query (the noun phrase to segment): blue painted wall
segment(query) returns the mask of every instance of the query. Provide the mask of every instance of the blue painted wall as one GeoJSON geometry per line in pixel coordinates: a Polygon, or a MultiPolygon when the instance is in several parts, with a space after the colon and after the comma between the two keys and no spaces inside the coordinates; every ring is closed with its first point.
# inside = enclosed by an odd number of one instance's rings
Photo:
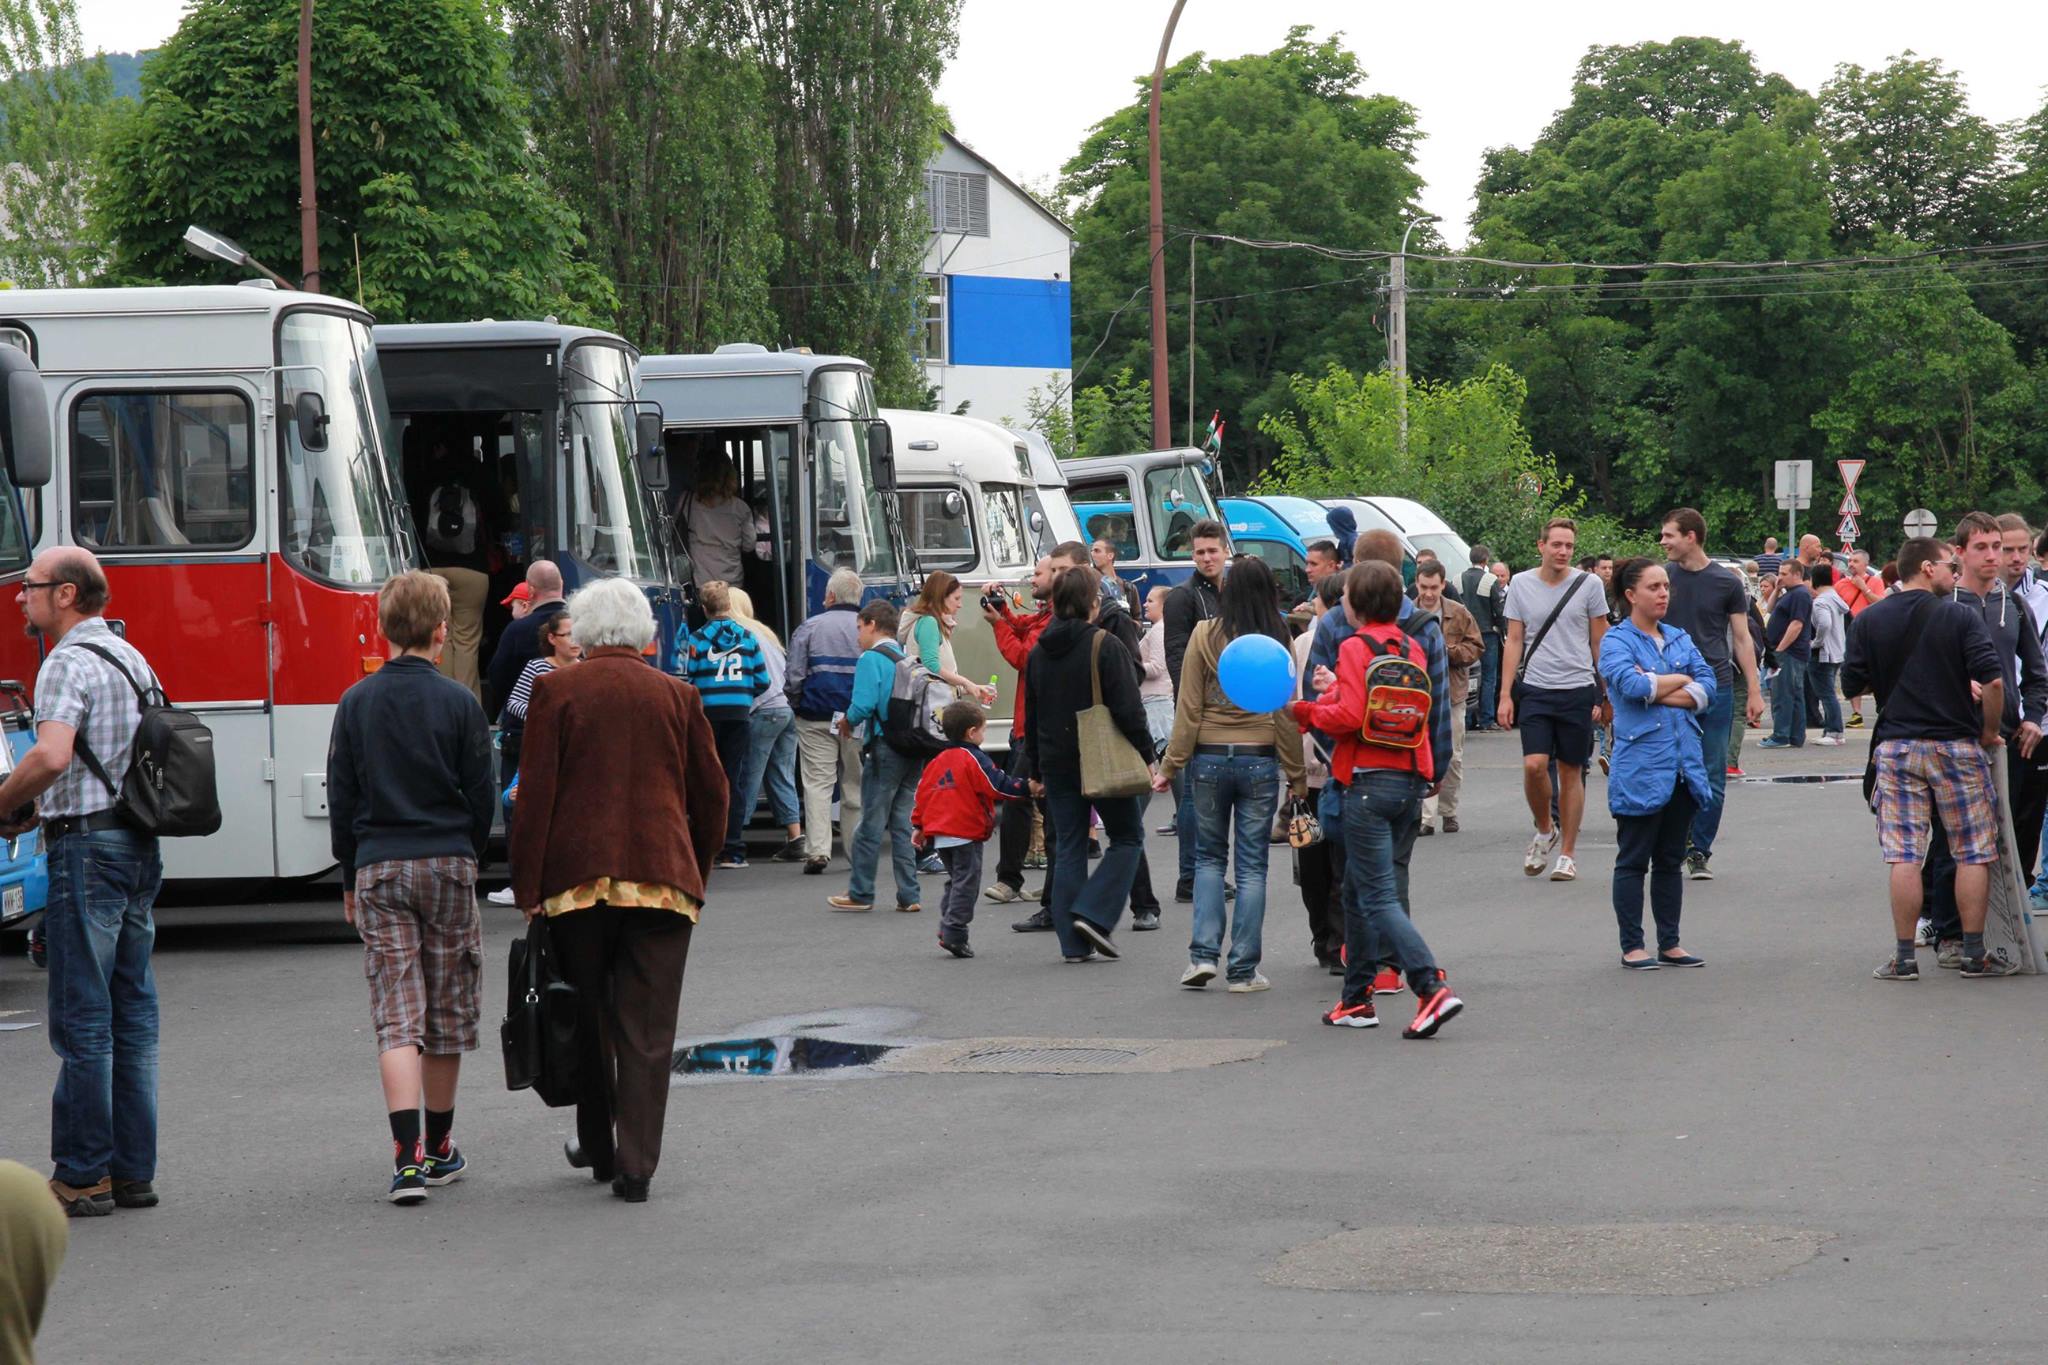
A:
{"type": "Polygon", "coordinates": [[[959,275],[948,277],[949,362],[958,365],[1061,369],[1071,367],[1071,285],[1066,281],[959,275]]]}

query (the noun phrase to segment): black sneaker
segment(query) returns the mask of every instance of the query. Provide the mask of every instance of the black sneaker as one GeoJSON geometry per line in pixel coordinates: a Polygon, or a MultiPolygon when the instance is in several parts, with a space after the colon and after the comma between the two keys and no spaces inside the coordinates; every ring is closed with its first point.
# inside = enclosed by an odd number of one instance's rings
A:
{"type": "Polygon", "coordinates": [[[1711,869],[1709,855],[1695,852],[1687,855],[1685,862],[1685,869],[1688,879],[1698,881],[1714,880],[1714,874],[1711,869]]]}
{"type": "Polygon", "coordinates": [[[1193,886],[1192,879],[1184,879],[1177,881],[1174,894],[1175,902],[1183,904],[1191,904],[1193,900],[1193,886]]]}
{"type": "Polygon", "coordinates": [[[1134,932],[1154,931],[1158,930],[1160,926],[1159,914],[1155,911],[1147,911],[1134,914],[1131,927],[1134,932]]]}
{"type": "Polygon", "coordinates": [[[400,1205],[412,1205],[422,1203],[427,1199],[428,1191],[423,1165],[408,1161],[394,1170],[388,1194],[389,1202],[400,1205]]]}
{"type": "Polygon", "coordinates": [[[1015,932],[1050,932],[1053,926],[1049,910],[1042,908],[1025,919],[1013,922],[1012,927],[1015,932]]]}
{"type": "Polygon", "coordinates": [[[1987,953],[1982,956],[1961,956],[1960,974],[1965,978],[1994,978],[2018,974],[2020,969],[2017,963],[2010,962],[2003,957],[1987,953]]]}
{"type": "Polygon", "coordinates": [[[115,1207],[110,1181],[104,1178],[91,1187],[76,1187],[65,1184],[53,1177],[48,1182],[52,1193],[68,1218],[103,1217],[111,1214],[115,1207]]]}
{"type": "Polygon", "coordinates": [[[1073,922],[1075,932],[1092,946],[1097,953],[1105,958],[1113,960],[1120,958],[1120,953],[1108,931],[1085,918],[1076,916],[1073,922]]]}
{"type": "Polygon", "coordinates": [[[117,1207],[125,1209],[142,1209],[158,1207],[160,1200],[150,1181],[136,1180],[117,1180],[112,1182],[112,1200],[117,1207]]]}
{"type": "Polygon", "coordinates": [[[787,863],[804,861],[806,857],[804,840],[798,838],[787,841],[782,849],[775,854],[773,861],[787,863]]]}
{"type": "Polygon", "coordinates": [[[945,934],[941,933],[938,937],[939,946],[956,958],[964,959],[973,957],[974,953],[965,936],[950,940],[945,934]]]}
{"type": "Polygon", "coordinates": [[[1920,978],[1916,959],[1900,960],[1892,956],[1871,973],[1874,978],[1879,980],[1916,981],[1920,978]]]}
{"type": "Polygon", "coordinates": [[[447,1155],[428,1154],[425,1158],[422,1167],[426,1184],[430,1186],[445,1186],[461,1178],[466,1171],[468,1163],[452,1139],[447,1142],[447,1155]]]}

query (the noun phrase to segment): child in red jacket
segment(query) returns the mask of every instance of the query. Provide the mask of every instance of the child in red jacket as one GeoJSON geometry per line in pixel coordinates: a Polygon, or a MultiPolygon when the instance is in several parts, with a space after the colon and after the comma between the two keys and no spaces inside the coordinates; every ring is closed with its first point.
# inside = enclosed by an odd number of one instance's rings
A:
{"type": "Polygon", "coordinates": [[[961,700],[949,704],[940,714],[941,728],[951,744],[927,764],[917,789],[912,815],[913,841],[921,848],[935,848],[947,871],[938,938],[940,946],[959,959],[974,956],[967,937],[979,891],[984,845],[993,831],[996,802],[1021,799],[1028,794],[1026,781],[1003,772],[979,747],[985,732],[986,713],[976,702],[961,700]]]}

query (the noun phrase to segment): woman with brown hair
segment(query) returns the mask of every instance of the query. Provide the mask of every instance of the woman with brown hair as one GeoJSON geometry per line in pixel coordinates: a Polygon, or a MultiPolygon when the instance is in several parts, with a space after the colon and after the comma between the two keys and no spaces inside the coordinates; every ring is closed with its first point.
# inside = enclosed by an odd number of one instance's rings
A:
{"type": "Polygon", "coordinates": [[[978,684],[959,673],[951,641],[964,598],[964,587],[953,574],[937,569],[926,575],[920,594],[906,609],[898,628],[898,642],[936,676],[953,686],[958,696],[988,706],[995,702],[996,688],[987,684],[978,684]]]}
{"type": "Polygon", "coordinates": [[[509,837],[514,897],[528,919],[545,914],[565,976],[577,990],[582,1046],[576,1139],[565,1148],[571,1166],[585,1168],[627,1202],[644,1202],[660,1153],[682,976],[714,853],[725,836],[729,786],[697,689],[648,665],[641,653],[654,638],[655,622],[644,592],[627,580],[611,577],[579,590],[568,608],[584,661],[541,677],[533,690],[521,767],[521,789],[509,837]]]}

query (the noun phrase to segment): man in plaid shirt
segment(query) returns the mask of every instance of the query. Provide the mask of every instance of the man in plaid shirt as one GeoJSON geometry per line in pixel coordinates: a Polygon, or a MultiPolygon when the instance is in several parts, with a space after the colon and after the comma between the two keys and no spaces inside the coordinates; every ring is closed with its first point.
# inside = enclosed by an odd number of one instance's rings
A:
{"type": "Polygon", "coordinates": [[[37,681],[37,742],[0,787],[0,836],[11,837],[41,822],[48,863],[49,895],[44,921],[48,958],[48,1008],[51,1046],[62,1062],[52,1108],[53,1192],[70,1217],[156,1206],[158,1007],[152,969],[153,905],[163,879],[157,839],[129,827],[115,814],[116,785],[128,768],[141,710],[124,670],[145,688],[155,677],[144,657],[109,627],[102,615],[110,597],[106,575],[93,555],[80,547],[59,547],[35,558],[16,597],[32,631],[51,644],[37,681]],[[121,907],[110,923],[104,914],[108,906],[121,907]]]}

